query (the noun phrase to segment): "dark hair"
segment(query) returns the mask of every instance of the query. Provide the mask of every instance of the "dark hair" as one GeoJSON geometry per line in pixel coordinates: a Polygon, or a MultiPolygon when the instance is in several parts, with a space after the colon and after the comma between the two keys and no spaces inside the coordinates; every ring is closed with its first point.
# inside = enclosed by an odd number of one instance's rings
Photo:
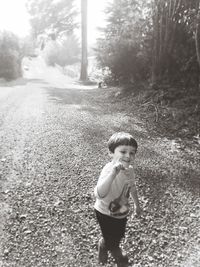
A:
{"type": "Polygon", "coordinates": [[[118,133],[114,133],[110,138],[108,142],[108,147],[110,152],[114,153],[115,148],[121,145],[127,145],[135,147],[137,151],[138,146],[137,142],[133,137],[131,134],[124,132],[116,132],[118,133]]]}

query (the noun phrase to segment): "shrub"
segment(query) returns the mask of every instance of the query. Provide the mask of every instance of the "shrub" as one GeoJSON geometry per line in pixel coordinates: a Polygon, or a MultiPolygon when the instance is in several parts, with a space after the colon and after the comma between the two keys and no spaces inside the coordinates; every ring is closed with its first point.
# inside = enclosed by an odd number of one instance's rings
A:
{"type": "Polygon", "coordinates": [[[138,43],[133,40],[127,39],[117,38],[113,38],[106,42],[103,39],[100,43],[100,39],[99,41],[97,51],[97,59],[103,69],[105,67],[109,68],[112,75],[111,79],[122,82],[127,81],[136,82],[147,78],[149,70],[149,60],[144,51],[142,51],[138,43]]]}
{"type": "Polygon", "coordinates": [[[19,39],[14,34],[10,32],[5,31],[0,33],[0,77],[9,80],[15,79],[21,76],[21,70],[22,52],[20,46],[19,39]]]}

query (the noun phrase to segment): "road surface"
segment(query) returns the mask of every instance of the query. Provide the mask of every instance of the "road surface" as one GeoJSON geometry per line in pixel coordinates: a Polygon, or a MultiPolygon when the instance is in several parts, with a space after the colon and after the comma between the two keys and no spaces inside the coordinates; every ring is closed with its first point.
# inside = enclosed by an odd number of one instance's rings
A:
{"type": "Polygon", "coordinates": [[[97,244],[99,236],[99,232],[93,212],[93,188],[96,183],[100,170],[109,158],[106,143],[111,134],[115,131],[122,130],[131,131],[139,142],[139,148],[137,164],[138,184],[141,202],[145,212],[141,219],[131,218],[129,222],[127,235],[123,245],[128,252],[131,266],[146,267],[183,267],[187,266],[194,267],[198,266],[200,257],[199,252],[198,230],[199,208],[198,204],[199,190],[197,179],[199,172],[198,161],[195,152],[180,152],[168,138],[154,137],[145,129],[145,123],[132,115],[127,114],[126,107],[119,108],[120,103],[114,103],[106,90],[82,86],[66,78],[57,70],[40,65],[36,61],[31,63],[24,78],[10,83],[1,83],[0,88],[0,226],[0,267],[61,267],[80,266],[84,267],[97,266],[97,244]]]}

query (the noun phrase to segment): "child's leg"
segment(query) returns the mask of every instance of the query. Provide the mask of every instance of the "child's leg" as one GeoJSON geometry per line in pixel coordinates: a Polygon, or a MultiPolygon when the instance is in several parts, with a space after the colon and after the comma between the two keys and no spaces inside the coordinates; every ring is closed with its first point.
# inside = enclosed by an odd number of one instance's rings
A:
{"type": "MultiPolygon", "coordinates": [[[[123,261],[125,260],[124,256],[123,256],[119,247],[120,242],[123,237],[124,237],[127,218],[120,219],[116,219],[106,215],[99,213],[101,212],[96,211],[96,214],[98,222],[100,226],[107,250],[110,250],[112,255],[116,261],[116,262],[123,261]]],[[[126,261],[128,261],[127,257],[126,256],[126,261]]]]}
{"type": "MultiPolygon", "coordinates": [[[[99,240],[98,245],[98,259],[99,263],[105,264],[106,262],[107,264],[108,255],[108,251],[105,240],[103,233],[102,231],[102,235],[103,237],[99,240]]],[[[101,217],[101,212],[100,214],[97,210],[95,210],[97,221],[99,224],[101,229],[101,220],[99,220],[100,215],[101,217]]]]}
{"type": "Polygon", "coordinates": [[[124,237],[127,219],[127,218],[120,219],[116,219],[112,217],[99,213],[101,212],[95,211],[96,212],[96,216],[101,229],[101,231],[105,241],[105,243],[108,249],[111,250],[114,248],[120,247],[119,246],[120,242],[123,237],[124,237]]]}
{"type": "Polygon", "coordinates": [[[98,259],[99,263],[106,264],[108,259],[108,251],[105,244],[104,238],[102,238],[99,240],[98,247],[98,259]]]}

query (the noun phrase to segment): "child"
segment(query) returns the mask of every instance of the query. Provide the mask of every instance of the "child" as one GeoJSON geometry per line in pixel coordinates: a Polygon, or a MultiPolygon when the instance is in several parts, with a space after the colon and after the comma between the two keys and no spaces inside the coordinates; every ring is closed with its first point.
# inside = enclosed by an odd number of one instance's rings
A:
{"type": "Polygon", "coordinates": [[[100,239],[98,246],[98,257],[99,263],[106,264],[108,257],[108,251],[110,251],[118,267],[128,266],[128,257],[123,254],[119,246],[121,240],[124,236],[129,210],[129,205],[128,200],[130,192],[134,201],[136,214],[140,215],[141,211],[135,185],[135,177],[133,165],[138,145],[133,136],[128,133],[123,132],[119,132],[112,135],[108,142],[108,147],[113,160],[105,165],[101,173],[96,187],[95,188],[95,193],[96,201],[94,206],[98,223],[99,223],[102,234],[102,239],[100,239]]]}

